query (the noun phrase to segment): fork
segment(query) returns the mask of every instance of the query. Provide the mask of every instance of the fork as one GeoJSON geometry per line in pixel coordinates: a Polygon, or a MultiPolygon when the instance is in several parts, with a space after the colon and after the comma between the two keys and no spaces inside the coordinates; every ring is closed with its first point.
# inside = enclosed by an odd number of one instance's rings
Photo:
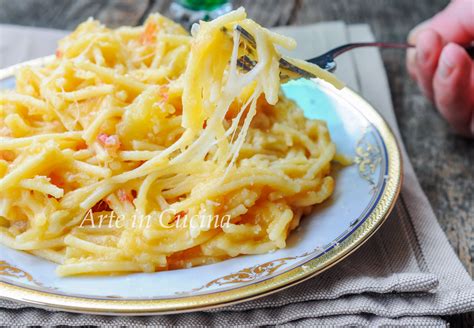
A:
{"type": "MultiPolygon", "coordinates": [[[[415,48],[414,45],[407,43],[379,42],[359,42],[357,43],[350,43],[339,46],[319,56],[306,60],[306,61],[316,65],[325,70],[332,72],[336,69],[337,65],[335,61],[336,57],[348,51],[356,48],[367,47],[392,48],[399,49],[415,48]]],[[[293,73],[291,76],[285,75],[281,77],[284,80],[300,78],[314,78],[315,75],[289,62],[283,58],[280,58],[279,64],[281,69],[293,73]]],[[[238,59],[237,64],[243,70],[248,71],[252,69],[257,63],[247,55],[243,55],[238,59]]],[[[251,48],[256,49],[256,43],[254,37],[240,25],[236,25],[235,29],[239,31],[242,37],[251,48]]],[[[474,45],[464,47],[472,59],[474,55],[474,45]]]]}

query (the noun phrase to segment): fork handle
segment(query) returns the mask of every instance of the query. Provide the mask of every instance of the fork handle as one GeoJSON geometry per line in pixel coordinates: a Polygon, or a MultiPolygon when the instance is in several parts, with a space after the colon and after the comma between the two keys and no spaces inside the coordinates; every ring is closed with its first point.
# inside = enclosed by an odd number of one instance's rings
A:
{"type": "MultiPolygon", "coordinates": [[[[396,48],[400,49],[415,48],[416,46],[412,44],[406,43],[381,42],[380,42],[361,42],[357,43],[350,43],[336,48],[332,50],[334,58],[345,52],[352,49],[362,47],[368,47],[373,46],[381,48],[396,48]]],[[[462,46],[467,52],[472,59],[474,56],[474,44],[462,46]]]]}
{"type": "MultiPolygon", "coordinates": [[[[356,48],[367,47],[392,48],[403,49],[414,48],[415,45],[407,43],[380,42],[379,42],[360,42],[356,43],[349,43],[335,48],[317,57],[307,60],[308,61],[330,71],[334,70],[336,66],[334,59],[338,56],[348,51],[356,48]]],[[[469,45],[464,47],[471,58],[474,58],[474,44],[469,45]]]]}
{"type": "Polygon", "coordinates": [[[365,47],[393,48],[404,49],[416,47],[414,45],[407,43],[403,43],[381,42],[359,42],[357,43],[351,43],[343,45],[333,49],[326,53],[327,54],[331,53],[334,58],[348,51],[356,48],[365,47]]]}

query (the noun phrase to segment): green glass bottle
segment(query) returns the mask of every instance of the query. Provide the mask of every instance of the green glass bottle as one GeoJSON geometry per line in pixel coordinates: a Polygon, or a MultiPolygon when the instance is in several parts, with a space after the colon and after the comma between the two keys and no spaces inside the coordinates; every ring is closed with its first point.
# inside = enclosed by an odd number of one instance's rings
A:
{"type": "Polygon", "coordinates": [[[208,21],[213,19],[232,10],[232,6],[231,1],[227,0],[175,0],[170,7],[170,11],[173,19],[189,29],[193,23],[197,22],[200,20],[208,21]]]}

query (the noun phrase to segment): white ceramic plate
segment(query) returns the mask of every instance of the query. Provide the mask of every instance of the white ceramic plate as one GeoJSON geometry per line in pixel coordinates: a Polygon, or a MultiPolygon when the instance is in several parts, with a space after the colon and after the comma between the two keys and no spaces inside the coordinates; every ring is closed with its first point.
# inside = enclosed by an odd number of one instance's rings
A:
{"type": "MultiPolygon", "coordinates": [[[[328,124],[332,139],[336,145],[338,152],[354,159],[355,165],[337,169],[335,173],[336,185],[334,194],[331,199],[315,209],[313,213],[303,219],[299,228],[290,235],[287,248],[268,254],[237,257],[220,263],[194,268],[148,274],[140,273],[120,276],[80,277],[58,278],[54,272],[56,265],[27,253],[0,246],[0,297],[28,303],[35,306],[79,312],[136,314],[173,313],[221,306],[265,295],[304,280],[319,273],[340,261],[367,240],[383,222],[392,208],[399,192],[401,180],[401,168],[400,155],[395,139],[386,124],[370,105],[349,89],[337,90],[321,81],[298,80],[288,83],[283,88],[287,96],[295,100],[304,111],[306,116],[325,120],[328,124]]],[[[14,68],[0,71],[0,89],[13,88],[16,81],[12,75],[14,68]]],[[[29,64],[38,65],[48,59],[40,59],[29,64]]]]}

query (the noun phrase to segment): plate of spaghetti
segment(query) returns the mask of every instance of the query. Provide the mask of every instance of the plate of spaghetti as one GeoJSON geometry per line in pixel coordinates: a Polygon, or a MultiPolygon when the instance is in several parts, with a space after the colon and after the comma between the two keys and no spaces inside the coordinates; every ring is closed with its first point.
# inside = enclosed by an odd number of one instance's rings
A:
{"type": "Polygon", "coordinates": [[[43,307],[77,312],[134,314],[171,313],[216,307],[265,295],[312,277],[345,258],[371,236],[388,216],[399,193],[401,178],[400,152],[389,127],[371,106],[332,75],[315,66],[310,68],[317,78],[280,83],[279,48],[294,49],[294,40],[267,30],[246,17],[245,9],[240,8],[215,20],[196,24],[190,34],[177,24],[158,14],[151,14],[143,26],[109,29],[91,18],[58,43],[57,54],[0,70],[0,297],[43,307]],[[256,65],[247,73],[239,69],[237,59],[247,50],[235,25],[241,25],[254,36],[256,65]]]}

